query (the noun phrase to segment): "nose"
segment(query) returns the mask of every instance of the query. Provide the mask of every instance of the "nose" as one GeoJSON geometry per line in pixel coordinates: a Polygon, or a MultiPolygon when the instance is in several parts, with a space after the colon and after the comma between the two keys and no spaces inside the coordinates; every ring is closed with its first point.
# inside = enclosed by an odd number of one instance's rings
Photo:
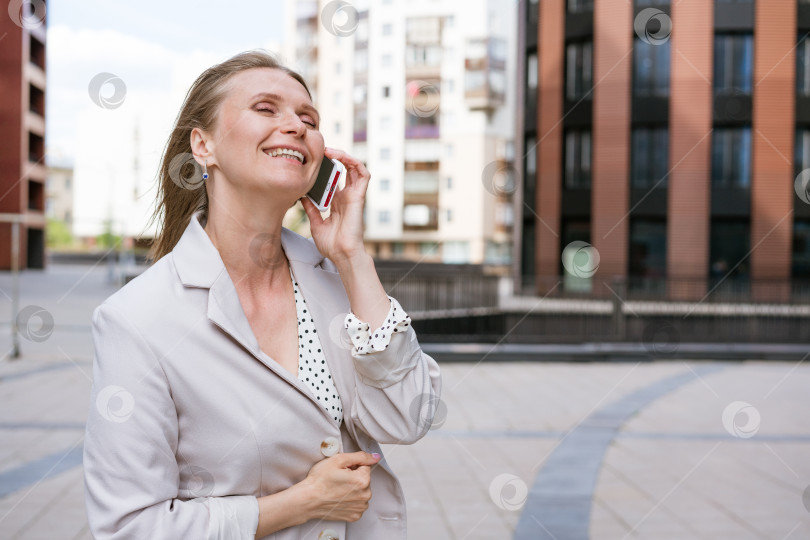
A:
{"type": "Polygon", "coordinates": [[[297,114],[293,113],[289,113],[285,115],[282,125],[282,128],[285,133],[290,133],[302,137],[306,130],[306,124],[301,120],[297,114]]]}

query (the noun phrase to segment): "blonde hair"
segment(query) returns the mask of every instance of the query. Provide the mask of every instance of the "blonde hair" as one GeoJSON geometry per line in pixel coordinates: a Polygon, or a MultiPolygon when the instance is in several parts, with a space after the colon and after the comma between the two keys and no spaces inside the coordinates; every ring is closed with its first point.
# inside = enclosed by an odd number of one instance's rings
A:
{"type": "Polygon", "coordinates": [[[233,75],[242,71],[255,68],[271,68],[281,70],[302,84],[311,98],[309,88],[301,75],[283,65],[272,55],[261,49],[241,53],[204,71],[191,86],[175,121],[175,125],[164,149],[158,174],[158,194],[156,206],[149,223],[159,222],[158,232],[148,255],[150,265],[172,251],[182,235],[192,216],[198,210],[203,210],[203,218],[207,220],[208,198],[200,167],[193,161],[190,140],[191,131],[195,128],[210,132],[215,126],[218,110],[226,93],[226,84],[233,75]],[[184,177],[181,169],[194,167],[194,173],[184,177]],[[193,176],[189,185],[184,181],[193,176]]]}

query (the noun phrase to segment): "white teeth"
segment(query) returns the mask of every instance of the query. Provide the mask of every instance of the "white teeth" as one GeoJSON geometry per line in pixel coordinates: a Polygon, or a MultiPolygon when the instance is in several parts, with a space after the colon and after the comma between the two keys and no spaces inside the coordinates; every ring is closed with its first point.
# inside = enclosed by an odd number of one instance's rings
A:
{"type": "Polygon", "coordinates": [[[293,157],[303,164],[304,158],[303,154],[295,150],[290,149],[286,148],[278,148],[270,150],[270,151],[266,153],[272,157],[283,156],[293,157]]]}

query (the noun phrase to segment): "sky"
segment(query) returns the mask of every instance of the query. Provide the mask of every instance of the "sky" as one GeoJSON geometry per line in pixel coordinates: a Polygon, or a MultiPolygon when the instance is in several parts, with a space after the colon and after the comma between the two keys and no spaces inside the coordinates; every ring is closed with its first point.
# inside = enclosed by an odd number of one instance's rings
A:
{"type": "Polygon", "coordinates": [[[197,76],[210,66],[246,50],[261,48],[281,54],[284,27],[283,0],[247,0],[232,4],[209,0],[141,0],[137,2],[118,0],[53,0],[48,2],[46,121],[47,164],[73,166],[73,232],[81,237],[103,233],[106,220],[113,220],[113,233],[132,235],[154,232],[144,229],[157,194],[155,179],[164,145],[186,93],[197,76]],[[98,76],[109,83],[97,85],[95,92],[89,89],[98,76]]]}
{"type": "MultiPolygon", "coordinates": [[[[278,49],[283,40],[283,0],[245,0],[232,4],[223,1],[203,0],[140,0],[136,2],[120,0],[53,0],[48,2],[47,130],[46,142],[51,158],[75,158],[77,122],[83,112],[92,107],[98,108],[90,99],[87,86],[96,74],[106,72],[120,77],[126,85],[126,97],[120,109],[127,108],[129,101],[138,101],[134,96],[164,97],[171,102],[185,84],[185,90],[203,69],[236,53],[255,48],[278,49]]],[[[110,86],[101,90],[112,93],[110,86]]]]}

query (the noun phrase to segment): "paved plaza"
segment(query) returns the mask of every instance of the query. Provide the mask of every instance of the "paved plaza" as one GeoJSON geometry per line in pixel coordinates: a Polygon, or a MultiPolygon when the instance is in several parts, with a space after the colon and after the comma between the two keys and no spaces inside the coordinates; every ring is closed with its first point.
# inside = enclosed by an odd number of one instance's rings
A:
{"type": "MultiPolygon", "coordinates": [[[[401,479],[408,504],[409,537],[415,539],[621,539],[626,538],[797,539],[810,537],[810,362],[784,361],[713,362],[668,360],[661,362],[562,363],[526,362],[443,363],[443,396],[434,428],[415,446],[384,446],[385,457],[401,479]]],[[[21,278],[21,307],[39,305],[54,317],[54,331],[45,341],[21,340],[23,357],[15,361],[3,356],[0,367],[0,539],[90,539],[85,515],[81,455],[92,377],[90,317],[93,308],[116,289],[103,266],[54,266],[43,272],[26,271],[21,278]]],[[[0,278],[0,351],[10,350],[10,276],[5,272],[0,278]]]]}

